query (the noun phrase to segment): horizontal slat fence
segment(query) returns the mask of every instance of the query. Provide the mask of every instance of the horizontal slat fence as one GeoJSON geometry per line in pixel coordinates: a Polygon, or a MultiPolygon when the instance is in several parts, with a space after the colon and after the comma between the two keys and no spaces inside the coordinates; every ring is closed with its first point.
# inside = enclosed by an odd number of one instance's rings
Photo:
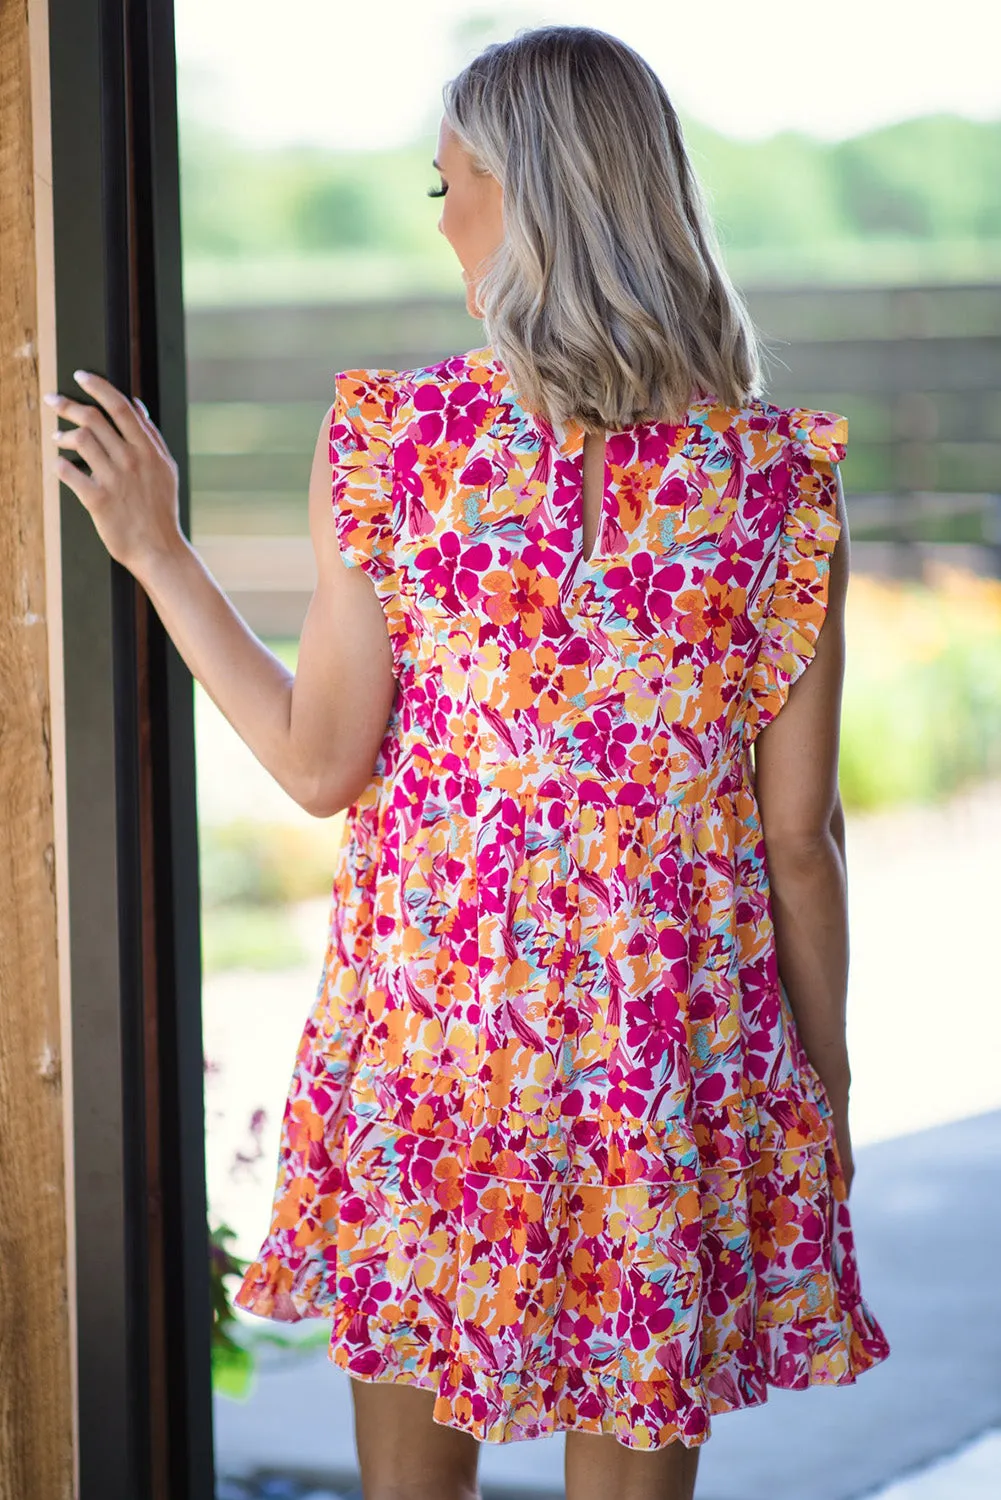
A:
{"type": "MultiPolygon", "coordinates": [[[[767,395],[777,403],[840,411],[850,419],[849,456],[844,466],[856,566],[914,574],[928,556],[946,554],[981,571],[1001,572],[1001,288],[977,286],[750,289],[747,300],[765,347],[767,395]]],[[[194,530],[208,561],[259,629],[297,633],[311,585],[305,499],[311,455],[337,370],[356,368],[410,369],[482,343],[482,328],[455,298],[425,298],[412,301],[191,309],[187,318],[194,530]]]]}

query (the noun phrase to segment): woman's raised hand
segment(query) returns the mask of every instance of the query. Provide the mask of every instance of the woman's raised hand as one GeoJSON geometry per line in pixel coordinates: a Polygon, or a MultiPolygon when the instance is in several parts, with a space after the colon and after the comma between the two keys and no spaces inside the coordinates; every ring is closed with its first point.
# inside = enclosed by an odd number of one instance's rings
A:
{"type": "Polygon", "coordinates": [[[141,401],[130,399],[99,375],[77,370],[73,377],[96,405],[91,405],[54,393],[43,398],[64,420],[77,424],[52,435],[61,448],[73,450],[88,465],[89,473],[61,453],[56,464],[58,476],[86,507],[109,554],[140,578],[153,561],[185,543],[178,519],[178,467],[141,401]]]}

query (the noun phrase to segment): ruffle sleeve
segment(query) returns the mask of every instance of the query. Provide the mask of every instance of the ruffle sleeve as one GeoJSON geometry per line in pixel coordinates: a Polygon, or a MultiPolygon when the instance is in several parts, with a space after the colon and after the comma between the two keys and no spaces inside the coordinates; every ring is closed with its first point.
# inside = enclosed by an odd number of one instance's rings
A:
{"type": "Polygon", "coordinates": [[[842,528],[837,516],[837,482],[834,466],[843,460],[847,445],[847,419],[835,413],[796,409],[783,412],[778,433],[786,439],[782,456],[788,473],[787,502],[777,542],[775,575],[763,615],[760,648],[749,678],[745,719],[746,738],[751,742],[782,708],[791,687],[812,660],[827,608],[830,558],[842,528]]]}
{"type": "Polygon", "coordinates": [[[340,553],[347,567],[360,567],[371,579],[384,612],[391,643],[395,674],[399,677],[407,659],[408,623],[400,593],[396,555],[393,486],[393,421],[398,397],[391,371],[354,370],[337,374],[329,433],[333,515],[340,553]]]}

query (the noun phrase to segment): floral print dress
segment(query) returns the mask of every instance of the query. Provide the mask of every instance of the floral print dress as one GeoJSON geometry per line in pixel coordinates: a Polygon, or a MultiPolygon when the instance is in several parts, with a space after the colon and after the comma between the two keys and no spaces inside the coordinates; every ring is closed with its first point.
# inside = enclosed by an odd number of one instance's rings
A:
{"type": "Polygon", "coordinates": [[[834,465],[845,456],[846,420],[824,412],[696,400],[680,424],[653,423],[608,436],[600,521],[590,557],[582,546],[582,428],[559,431],[524,410],[489,348],[411,372],[356,371],[338,375],[330,433],[334,519],[344,560],[368,573],[385,613],[398,689],[371,783],[345,817],[323,973],[297,1056],[284,1117],[271,1231],[238,1290],[237,1304],[268,1319],[330,1318],[330,1358],[357,1379],[411,1383],[434,1392],[433,1419],[492,1442],[532,1439],[564,1428],[607,1434],[638,1450],[705,1441],[713,1414],[764,1401],[768,1388],[848,1383],[889,1353],[884,1335],[862,1297],[829,1099],[801,1044],[777,971],[764,844],[752,782],[751,746],[811,659],[826,607],[829,557],[838,535],[834,465]]]}

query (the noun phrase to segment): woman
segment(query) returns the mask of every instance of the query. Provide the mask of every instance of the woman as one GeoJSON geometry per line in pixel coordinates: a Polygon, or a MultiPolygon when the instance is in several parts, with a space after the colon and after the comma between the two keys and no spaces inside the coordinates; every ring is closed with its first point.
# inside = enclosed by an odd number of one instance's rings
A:
{"type": "Polygon", "coordinates": [[[236,1300],[266,1318],[331,1317],[331,1358],[351,1375],[365,1500],[475,1497],[478,1444],[565,1431],[568,1500],[689,1497],[712,1415],[765,1400],[768,1388],[849,1383],[889,1352],[859,1290],[847,1201],[853,1171],[845,1026],[847,947],[843,823],[836,782],[848,537],[839,476],[847,424],[834,414],[776,408],[759,398],[753,332],[716,258],[674,109],[650,68],[622,42],[586,28],[544,28],[488,49],[448,86],[437,154],[443,229],[463,268],[470,310],[484,318],[490,346],[421,370],[345,372],[318,435],[308,502],[318,576],[293,677],[248,630],[178,530],[174,465],[145,410],[93,375],[81,381],[97,407],[55,398],[73,426],[58,437],[90,466],[59,465],[113,554],[139,577],[190,668],[264,765],[301,805],[322,817],[347,808],[323,978],[300,1047],[285,1114],[273,1227],[236,1300]]]}

